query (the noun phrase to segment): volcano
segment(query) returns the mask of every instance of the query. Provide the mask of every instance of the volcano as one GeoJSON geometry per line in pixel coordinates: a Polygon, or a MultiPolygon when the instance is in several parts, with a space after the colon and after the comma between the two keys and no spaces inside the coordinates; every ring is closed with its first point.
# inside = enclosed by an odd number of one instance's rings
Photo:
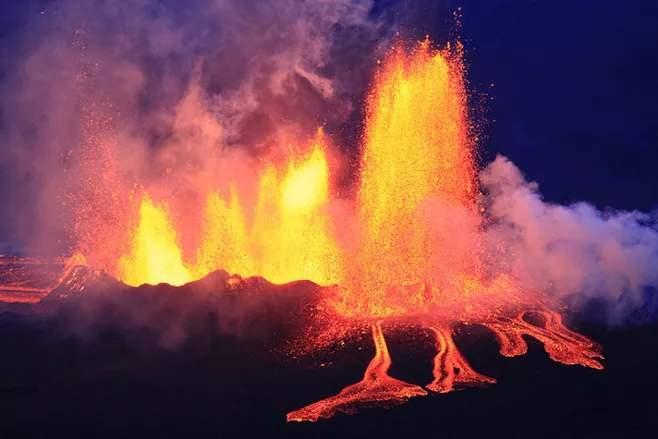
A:
{"type": "MultiPolygon", "coordinates": [[[[460,428],[478,430],[500,422],[516,435],[543,419],[542,433],[561,434],[554,411],[567,410],[558,418],[574,430],[584,427],[568,419],[581,411],[574,388],[582,388],[591,409],[607,388],[600,381],[610,355],[598,328],[582,328],[550,283],[536,282],[537,268],[521,262],[517,254],[515,229],[502,234],[501,217],[480,184],[476,161],[477,127],[471,122],[461,43],[438,48],[427,39],[413,43],[398,42],[378,64],[366,101],[358,171],[348,196],[341,196],[336,181],[343,158],[322,126],[306,139],[290,132],[287,146],[249,163],[250,177],[221,182],[192,173],[182,178],[199,182],[194,197],[170,184],[129,180],[110,141],[97,141],[102,156],[100,181],[82,177],[81,192],[74,194],[73,256],[54,260],[8,256],[1,259],[0,297],[7,308],[0,321],[10,358],[3,363],[2,376],[13,384],[5,389],[13,428],[25,428],[29,419],[47,430],[69,425],[87,429],[101,423],[103,432],[136,428],[169,433],[171,428],[245,431],[256,424],[253,419],[269,419],[276,431],[297,432],[296,423],[322,425],[348,415],[370,416],[363,426],[382,416],[381,407],[425,417],[423,427],[439,429],[459,410],[460,428]],[[494,352],[507,361],[524,361],[532,374],[516,384],[494,352]],[[466,406],[477,400],[477,416],[486,411],[488,423],[464,426],[475,413],[466,406]],[[556,373],[540,353],[542,348],[551,361],[571,368],[556,373]],[[518,400],[529,390],[532,403],[518,400]],[[543,385],[528,386],[553,374],[543,385]],[[441,397],[455,405],[443,408],[441,397]],[[440,405],[431,419],[425,415],[440,405]]],[[[597,257],[618,260],[619,249],[612,243],[597,257]]],[[[319,434],[340,428],[342,420],[314,431],[319,434]]]]}

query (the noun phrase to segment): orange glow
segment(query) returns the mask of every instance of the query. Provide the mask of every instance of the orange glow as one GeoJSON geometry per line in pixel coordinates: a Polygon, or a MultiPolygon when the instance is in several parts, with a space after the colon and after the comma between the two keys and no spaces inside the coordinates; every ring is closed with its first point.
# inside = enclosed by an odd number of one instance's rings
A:
{"type": "Polygon", "coordinates": [[[76,285],[75,271],[88,263],[81,253],[76,253],[70,257],[51,260],[41,258],[10,256],[0,254],[0,303],[38,303],[56,289],[63,288],[69,290],[83,290],[85,285],[76,285]]]}

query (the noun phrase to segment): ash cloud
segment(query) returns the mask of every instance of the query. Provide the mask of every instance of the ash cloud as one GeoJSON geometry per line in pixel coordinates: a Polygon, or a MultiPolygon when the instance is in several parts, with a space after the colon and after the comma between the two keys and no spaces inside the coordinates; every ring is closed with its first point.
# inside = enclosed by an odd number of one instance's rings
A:
{"type": "Polygon", "coordinates": [[[552,204],[543,200],[536,183],[528,182],[518,168],[507,158],[499,156],[480,173],[482,188],[486,194],[484,201],[489,221],[485,230],[485,236],[492,259],[502,270],[512,273],[528,290],[543,292],[581,307],[594,300],[602,301],[611,310],[607,323],[617,323],[625,320],[636,310],[650,306],[651,295],[646,292],[658,289],[658,229],[655,215],[632,211],[600,210],[588,203],[582,202],[567,206],[552,204]]]}

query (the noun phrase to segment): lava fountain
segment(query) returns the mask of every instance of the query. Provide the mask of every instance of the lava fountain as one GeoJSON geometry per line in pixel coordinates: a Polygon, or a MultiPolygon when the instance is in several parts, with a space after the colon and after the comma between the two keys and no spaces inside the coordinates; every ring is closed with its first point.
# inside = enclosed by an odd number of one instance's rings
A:
{"type": "Polygon", "coordinates": [[[482,220],[477,201],[472,133],[468,117],[460,46],[438,51],[426,40],[409,51],[401,46],[392,51],[377,73],[367,104],[367,115],[358,200],[358,221],[361,227],[358,248],[347,266],[345,279],[331,303],[337,314],[349,320],[372,321],[373,340],[376,352],[361,381],[345,388],[336,395],[289,413],[288,421],[315,421],[340,413],[353,413],[359,405],[398,404],[410,398],[428,394],[422,387],[392,378],[387,373],[391,362],[381,325],[400,321],[426,327],[435,337],[436,354],[432,370],[434,379],[424,387],[431,392],[446,393],[463,387],[495,384],[495,379],[476,372],[459,351],[453,339],[453,326],[460,322],[483,325],[495,333],[503,356],[523,355],[528,349],[522,335],[528,335],[542,342],[551,359],[566,364],[577,364],[598,369],[602,368],[600,348],[588,339],[565,328],[560,316],[533,294],[519,290],[512,277],[488,266],[478,235],[482,220]],[[531,311],[540,322],[533,325],[527,317],[531,311]]]}
{"type": "Polygon", "coordinates": [[[465,217],[475,217],[475,188],[474,169],[460,59],[457,53],[431,51],[430,41],[425,41],[409,53],[401,47],[394,50],[377,75],[368,100],[365,140],[361,165],[361,182],[358,197],[358,213],[362,231],[355,261],[344,283],[341,312],[382,317],[413,312],[439,301],[442,291],[450,295],[465,288],[455,285],[475,273],[474,243],[465,242],[474,234],[467,229],[443,242],[431,231],[429,215],[439,215],[450,209],[461,211],[465,217]]]}
{"type": "Polygon", "coordinates": [[[129,239],[127,252],[121,256],[114,272],[119,279],[130,285],[166,283],[180,285],[202,277],[219,268],[245,276],[261,275],[272,281],[282,283],[300,279],[307,279],[325,285],[337,283],[341,275],[341,261],[339,247],[331,235],[329,218],[326,213],[329,196],[329,173],[326,138],[320,129],[302,153],[294,156],[282,166],[269,163],[263,168],[259,177],[255,208],[249,212],[245,211],[238,189],[232,185],[226,198],[215,190],[208,192],[202,214],[200,243],[190,258],[185,256],[168,207],[165,202],[155,203],[146,192],[140,202],[138,219],[129,239]]]}

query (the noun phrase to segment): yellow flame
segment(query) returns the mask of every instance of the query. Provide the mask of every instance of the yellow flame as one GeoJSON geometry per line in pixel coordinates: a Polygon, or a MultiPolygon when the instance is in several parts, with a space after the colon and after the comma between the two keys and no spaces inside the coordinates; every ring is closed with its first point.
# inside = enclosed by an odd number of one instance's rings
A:
{"type": "Polygon", "coordinates": [[[328,187],[329,173],[326,159],[322,146],[317,143],[308,158],[302,163],[298,165],[290,164],[288,170],[282,183],[281,194],[281,202],[283,210],[287,212],[309,212],[326,202],[328,195],[328,187]]]}
{"type": "Polygon", "coordinates": [[[325,149],[324,135],[320,132],[313,142],[310,154],[298,162],[291,162],[280,181],[274,168],[269,168],[262,177],[260,184],[261,189],[255,217],[253,234],[256,253],[260,256],[259,273],[275,282],[284,282],[300,279],[308,279],[324,285],[336,283],[340,280],[341,266],[340,251],[332,235],[326,209],[329,193],[329,172],[325,149]]]}
{"type": "Polygon", "coordinates": [[[174,285],[181,285],[191,280],[190,273],[184,264],[176,233],[171,223],[166,205],[154,203],[146,194],[141,200],[139,212],[139,221],[134,233],[131,251],[119,259],[119,278],[127,284],[137,286],[145,283],[154,284],[164,282],[174,285]]]}
{"type": "Polygon", "coordinates": [[[238,273],[244,276],[248,276],[255,273],[254,261],[250,251],[249,240],[245,218],[236,188],[231,186],[230,193],[230,198],[228,202],[222,198],[215,192],[210,193],[207,198],[204,214],[203,237],[197,256],[197,260],[193,270],[195,277],[200,278],[214,270],[221,268],[232,273],[238,273]]]}
{"type": "Polygon", "coordinates": [[[215,191],[207,195],[202,222],[201,240],[192,261],[185,262],[165,205],[155,205],[147,196],[141,202],[139,222],[134,231],[130,252],[119,260],[119,278],[131,285],[163,282],[178,285],[204,276],[214,270],[221,269],[244,276],[259,275],[273,282],[281,283],[305,278],[320,284],[332,284],[340,281],[341,263],[339,249],[332,235],[326,209],[329,197],[329,169],[326,154],[326,141],[320,130],[310,146],[308,154],[292,160],[282,173],[273,165],[266,166],[259,179],[257,201],[249,222],[236,188],[231,187],[228,201],[215,191]]]}

